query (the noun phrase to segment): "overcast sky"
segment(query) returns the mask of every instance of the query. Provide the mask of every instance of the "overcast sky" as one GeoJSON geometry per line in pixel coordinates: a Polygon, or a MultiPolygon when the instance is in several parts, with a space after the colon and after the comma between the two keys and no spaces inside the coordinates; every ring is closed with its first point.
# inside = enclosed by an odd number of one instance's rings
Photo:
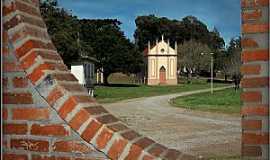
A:
{"type": "Polygon", "coordinates": [[[80,18],[99,19],[112,18],[120,20],[123,23],[121,27],[127,37],[132,40],[134,39],[133,37],[134,31],[136,27],[135,22],[136,17],[140,15],[145,15],[154,14],[160,17],[167,17],[170,19],[176,19],[180,20],[184,17],[190,15],[196,16],[200,20],[206,24],[207,24],[209,30],[212,30],[214,26],[220,31],[222,37],[223,37],[227,43],[232,37],[240,35],[240,0],[58,0],[60,6],[72,11],[72,13],[80,18]]]}

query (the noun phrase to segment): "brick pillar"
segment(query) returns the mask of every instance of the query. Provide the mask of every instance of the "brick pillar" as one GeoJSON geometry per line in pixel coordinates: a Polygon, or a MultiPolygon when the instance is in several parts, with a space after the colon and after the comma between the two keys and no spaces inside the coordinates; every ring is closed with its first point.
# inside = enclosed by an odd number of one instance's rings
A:
{"type": "Polygon", "coordinates": [[[262,159],[266,160],[269,156],[269,132],[268,128],[269,124],[269,45],[268,37],[269,39],[269,0],[242,0],[242,49],[243,47],[242,56],[242,60],[243,64],[241,70],[244,77],[241,83],[243,90],[241,97],[243,102],[242,113],[242,157],[247,158],[262,159]]]}

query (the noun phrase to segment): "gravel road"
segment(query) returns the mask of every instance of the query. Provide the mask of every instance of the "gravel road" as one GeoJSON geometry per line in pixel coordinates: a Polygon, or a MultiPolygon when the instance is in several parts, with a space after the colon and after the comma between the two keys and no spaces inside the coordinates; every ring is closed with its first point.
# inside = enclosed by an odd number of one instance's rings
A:
{"type": "MultiPolygon", "coordinates": [[[[150,137],[156,141],[168,147],[177,149],[183,152],[199,156],[207,157],[218,156],[231,156],[240,155],[241,141],[241,133],[240,116],[235,116],[223,114],[204,112],[187,110],[187,109],[178,108],[170,106],[169,100],[175,97],[210,91],[208,89],[201,90],[167,95],[151,97],[132,99],[110,104],[103,104],[105,108],[132,128],[141,134],[150,137]]],[[[216,90],[224,89],[224,87],[215,89],[216,90]]]]}

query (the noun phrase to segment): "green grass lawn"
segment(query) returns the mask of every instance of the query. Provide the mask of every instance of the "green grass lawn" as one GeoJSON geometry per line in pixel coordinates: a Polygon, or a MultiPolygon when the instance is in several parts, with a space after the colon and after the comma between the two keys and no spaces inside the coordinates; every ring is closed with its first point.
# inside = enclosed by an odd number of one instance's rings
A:
{"type": "Polygon", "coordinates": [[[233,114],[236,113],[240,113],[241,103],[240,99],[240,95],[241,91],[240,90],[236,91],[232,88],[220,91],[216,91],[212,94],[210,93],[202,93],[183,97],[179,97],[171,100],[171,104],[175,106],[184,108],[197,110],[204,111],[216,112],[233,114]]]}
{"type": "MultiPolygon", "coordinates": [[[[161,95],[174,93],[178,93],[188,91],[203,89],[210,88],[210,84],[205,82],[206,81],[194,81],[193,83],[189,84],[181,84],[174,86],[156,86],[136,85],[129,84],[127,85],[123,85],[117,84],[109,86],[96,86],[95,89],[95,98],[101,103],[110,103],[122,100],[134,98],[145,97],[161,95]]],[[[218,84],[214,84],[214,87],[219,87],[226,86],[229,84],[220,84],[216,83],[218,84]]]]}

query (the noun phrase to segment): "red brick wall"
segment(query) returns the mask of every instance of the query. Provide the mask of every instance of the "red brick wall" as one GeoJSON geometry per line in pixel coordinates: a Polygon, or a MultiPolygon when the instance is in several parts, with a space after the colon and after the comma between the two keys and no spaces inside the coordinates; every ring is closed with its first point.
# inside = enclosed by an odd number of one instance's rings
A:
{"type": "Polygon", "coordinates": [[[241,70],[244,76],[241,84],[244,90],[241,96],[244,105],[242,108],[242,154],[243,158],[265,159],[269,159],[269,110],[269,36],[269,0],[242,0],[242,48],[243,46],[242,58],[243,64],[241,70]]]}
{"type": "Polygon", "coordinates": [[[3,9],[3,23],[4,27],[3,36],[4,40],[2,57],[4,58],[4,74],[3,81],[4,89],[3,102],[4,136],[2,145],[4,149],[4,160],[56,160],[65,159],[72,160],[109,159],[142,159],[149,160],[158,158],[170,160],[181,159],[194,159],[196,158],[173,149],[169,149],[138,133],[130,129],[108,112],[93,99],[88,96],[86,89],[81,86],[63,63],[62,59],[57,52],[48,35],[46,30],[46,26],[41,18],[38,6],[38,0],[4,0],[3,9]]]}

